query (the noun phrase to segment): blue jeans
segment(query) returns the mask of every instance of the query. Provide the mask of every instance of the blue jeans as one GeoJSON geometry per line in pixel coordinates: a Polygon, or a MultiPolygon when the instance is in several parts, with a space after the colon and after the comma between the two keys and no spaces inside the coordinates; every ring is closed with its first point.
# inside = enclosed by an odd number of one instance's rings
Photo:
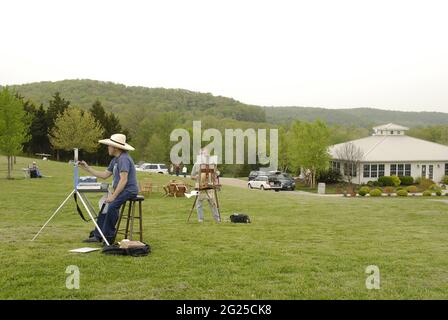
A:
{"type": "MultiPolygon", "coordinates": [[[[100,213],[97,219],[97,223],[104,235],[107,239],[112,241],[115,235],[116,229],[116,224],[118,220],[119,216],[119,210],[122,205],[128,200],[137,196],[137,192],[131,192],[124,189],[117,197],[114,201],[108,204],[107,212],[103,213],[100,213]]],[[[98,230],[99,229],[95,229],[94,236],[99,239],[103,239],[102,238],[98,230]]]]}

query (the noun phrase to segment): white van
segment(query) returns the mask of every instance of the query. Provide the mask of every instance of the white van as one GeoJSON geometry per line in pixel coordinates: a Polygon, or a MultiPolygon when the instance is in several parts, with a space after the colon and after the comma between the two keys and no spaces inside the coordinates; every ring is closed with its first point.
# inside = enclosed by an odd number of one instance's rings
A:
{"type": "Polygon", "coordinates": [[[168,174],[168,167],[164,164],[163,164],[144,163],[138,167],[137,171],[149,172],[150,173],[168,174]]]}

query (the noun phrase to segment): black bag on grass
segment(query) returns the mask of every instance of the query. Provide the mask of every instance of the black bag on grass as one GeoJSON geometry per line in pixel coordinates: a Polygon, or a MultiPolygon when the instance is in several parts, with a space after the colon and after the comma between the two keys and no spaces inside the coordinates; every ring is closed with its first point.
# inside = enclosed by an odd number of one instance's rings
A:
{"type": "Polygon", "coordinates": [[[124,248],[120,248],[118,244],[112,244],[114,245],[104,246],[102,252],[103,254],[112,255],[116,255],[131,256],[135,257],[142,256],[147,256],[151,251],[151,247],[147,244],[143,245],[145,246],[138,247],[124,248]]]}
{"type": "Polygon", "coordinates": [[[248,215],[245,214],[241,214],[235,213],[230,216],[230,221],[233,223],[250,223],[251,221],[248,215]]]}

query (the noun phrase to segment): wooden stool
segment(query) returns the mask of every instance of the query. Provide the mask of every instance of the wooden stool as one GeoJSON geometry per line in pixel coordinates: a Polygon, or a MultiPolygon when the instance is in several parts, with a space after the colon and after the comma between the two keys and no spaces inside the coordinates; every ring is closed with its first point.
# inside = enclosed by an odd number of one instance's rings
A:
{"type": "Polygon", "coordinates": [[[128,211],[127,215],[124,213],[126,205],[126,201],[122,206],[116,229],[115,240],[118,234],[123,234],[125,239],[133,240],[133,233],[139,234],[141,243],[143,242],[142,219],[142,203],[144,200],[144,196],[138,194],[137,196],[127,201],[128,205],[128,211]],[[139,225],[139,231],[133,232],[134,223],[134,219],[138,219],[139,225]],[[126,219],[126,225],[125,229],[120,229],[120,226],[122,218],[126,219]],[[138,212],[138,216],[135,215],[135,209],[137,201],[139,209],[138,212]]]}

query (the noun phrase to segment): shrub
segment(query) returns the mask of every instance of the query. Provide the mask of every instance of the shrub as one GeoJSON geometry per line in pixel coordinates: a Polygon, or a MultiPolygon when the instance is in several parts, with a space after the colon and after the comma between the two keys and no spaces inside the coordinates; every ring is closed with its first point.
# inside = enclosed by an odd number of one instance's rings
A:
{"type": "Polygon", "coordinates": [[[382,190],[377,188],[378,189],[374,189],[369,192],[370,196],[373,197],[378,197],[382,196],[382,190]]]}
{"type": "Polygon", "coordinates": [[[400,190],[397,192],[397,196],[403,197],[407,197],[408,195],[408,191],[403,189],[404,190],[400,190]]]}
{"type": "Polygon", "coordinates": [[[432,196],[432,192],[428,190],[427,190],[423,192],[423,196],[428,197],[432,196]]]}
{"type": "Polygon", "coordinates": [[[341,181],[342,179],[341,173],[339,171],[331,169],[324,171],[319,173],[318,177],[318,181],[320,182],[331,183],[337,183],[341,181]]]}
{"type": "Polygon", "coordinates": [[[382,186],[387,186],[398,187],[401,183],[400,179],[396,176],[383,176],[378,179],[379,184],[382,186]]]}
{"type": "Polygon", "coordinates": [[[414,194],[418,192],[418,188],[415,186],[409,186],[405,189],[409,192],[408,193],[414,194]]]}
{"type": "Polygon", "coordinates": [[[384,193],[388,194],[390,196],[395,191],[394,188],[389,186],[390,187],[385,187],[384,189],[384,193]]]}
{"type": "Polygon", "coordinates": [[[433,184],[427,189],[433,191],[437,192],[435,191],[440,191],[442,190],[441,187],[436,184],[433,184]]]}
{"type": "Polygon", "coordinates": [[[437,190],[436,192],[436,196],[442,196],[442,191],[441,190],[437,190]]]}
{"type": "Polygon", "coordinates": [[[370,188],[368,186],[364,186],[360,188],[358,192],[358,193],[360,196],[364,196],[370,192],[370,188]]]}
{"type": "Polygon", "coordinates": [[[411,176],[400,176],[399,178],[401,182],[401,185],[408,186],[412,185],[414,182],[414,178],[411,176]]]}
{"type": "Polygon", "coordinates": [[[435,184],[434,181],[431,180],[426,178],[420,178],[418,179],[419,183],[418,183],[421,189],[426,190],[431,187],[431,186],[435,184]]]}
{"type": "Polygon", "coordinates": [[[441,182],[442,183],[446,185],[448,184],[448,176],[445,175],[442,179],[441,182]]]}

